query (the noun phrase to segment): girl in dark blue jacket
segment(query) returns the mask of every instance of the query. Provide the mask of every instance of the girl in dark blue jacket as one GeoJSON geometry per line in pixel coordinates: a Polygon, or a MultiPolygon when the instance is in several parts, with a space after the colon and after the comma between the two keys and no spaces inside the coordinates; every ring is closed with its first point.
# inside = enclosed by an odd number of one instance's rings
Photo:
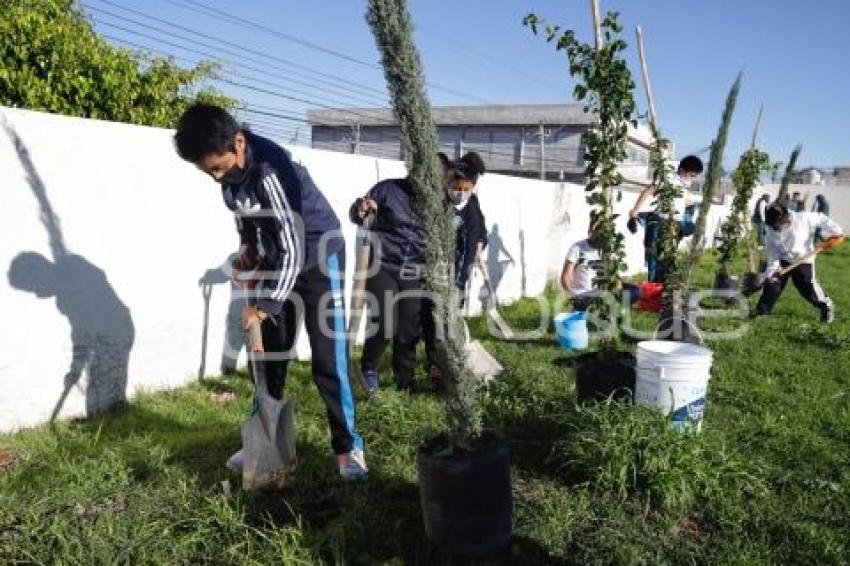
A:
{"type": "Polygon", "coordinates": [[[418,219],[411,207],[412,187],[408,178],[384,180],[372,187],[364,198],[357,199],[350,209],[350,220],[361,225],[366,217],[372,216],[370,230],[372,239],[369,276],[366,283],[371,326],[367,331],[361,363],[361,369],[368,389],[373,392],[379,388],[378,367],[382,353],[391,338],[393,345],[391,365],[398,389],[409,391],[413,389],[416,348],[420,334],[423,289],[422,272],[425,256],[425,238],[418,219]]]}

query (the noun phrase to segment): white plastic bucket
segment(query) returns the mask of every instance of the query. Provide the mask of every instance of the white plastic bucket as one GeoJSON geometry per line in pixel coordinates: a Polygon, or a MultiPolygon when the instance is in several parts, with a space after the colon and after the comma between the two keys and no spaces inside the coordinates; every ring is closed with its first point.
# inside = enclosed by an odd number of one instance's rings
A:
{"type": "Polygon", "coordinates": [[[635,402],[640,405],[654,407],[669,415],[672,423],[675,428],[700,430],[706,405],[707,389],[713,357],[712,352],[706,348],[687,343],[654,340],[640,342],[637,347],[635,402]]]}

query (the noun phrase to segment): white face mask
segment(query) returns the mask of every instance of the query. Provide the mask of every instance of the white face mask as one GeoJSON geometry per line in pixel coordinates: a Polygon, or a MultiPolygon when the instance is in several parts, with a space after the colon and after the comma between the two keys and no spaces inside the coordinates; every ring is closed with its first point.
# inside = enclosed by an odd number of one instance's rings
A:
{"type": "Polygon", "coordinates": [[[455,206],[459,206],[461,207],[465,205],[469,199],[471,195],[471,191],[461,191],[450,190],[448,193],[449,199],[455,206]]]}

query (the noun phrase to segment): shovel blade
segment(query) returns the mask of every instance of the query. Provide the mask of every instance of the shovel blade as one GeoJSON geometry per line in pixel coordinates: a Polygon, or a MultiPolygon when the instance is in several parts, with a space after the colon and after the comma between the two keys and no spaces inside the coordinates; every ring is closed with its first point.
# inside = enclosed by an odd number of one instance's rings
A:
{"type": "Polygon", "coordinates": [[[485,382],[489,381],[500,375],[503,371],[503,367],[483,346],[478,340],[467,342],[465,346],[465,354],[467,366],[477,378],[485,382]]]}
{"type": "Polygon", "coordinates": [[[258,412],[251,416],[243,426],[241,431],[243,450],[243,488],[251,490],[274,484],[280,487],[294,468],[296,462],[294,416],[294,407],[291,399],[278,400],[263,395],[258,412]],[[264,426],[264,420],[269,426],[264,426]]]}

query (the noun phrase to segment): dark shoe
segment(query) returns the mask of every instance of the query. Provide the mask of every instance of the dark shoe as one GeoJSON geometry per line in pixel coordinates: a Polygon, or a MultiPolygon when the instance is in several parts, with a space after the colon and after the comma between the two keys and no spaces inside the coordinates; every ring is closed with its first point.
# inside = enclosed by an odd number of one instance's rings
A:
{"type": "Polygon", "coordinates": [[[376,370],[368,369],[370,370],[364,370],[363,373],[366,389],[368,395],[373,395],[378,391],[379,387],[379,378],[378,374],[376,370]]]}
{"type": "Polygon", "coordinates": [[[404,380],[397,380],[396,386],[399,391],[406,392],[412,394],[416,392],[415,382],[411,379],[406,379],[404,380]]]}
{"type": "Polygon", "coordinates": [[[428,375],[432,388],[436,391],[441,390],[443,383],[443,373],[441,369],[435,365],[431,365],[428,370],[428,375]]]}

